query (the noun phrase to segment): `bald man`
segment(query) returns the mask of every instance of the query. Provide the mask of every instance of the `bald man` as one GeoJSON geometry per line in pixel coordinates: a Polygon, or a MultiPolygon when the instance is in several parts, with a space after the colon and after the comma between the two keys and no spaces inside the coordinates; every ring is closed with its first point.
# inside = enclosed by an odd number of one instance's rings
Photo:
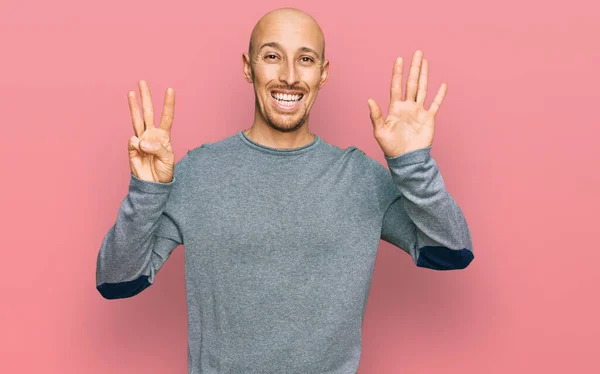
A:
{"type": "Polygon", "coordinates": [[[97,259],[97,289],[106,299],[132,298],[154,283],[157,273],[178,244],[185,247],[185,271],[188,317],[188,373],[221,373],[356,374],[361,354],[361,328],[379,242],[383,239],[408,253],[417,266],[437,270],[464,269],[473,259],[471,237],[464,215],[446,189],[435,160],[430,156],[434,117],[447,90],[443,84],[428,110],[423,107],[427,82],[427,61],[420,50],[414,53],[404,100],[402,96],[402,58],[397,59],[393,68],[389,112],[384,120],[376,101],[368,100],[374,135],[383,152],[389,170],[356,147],[340,148],[309,132],[309,112],[328,77],[329,61],[325,59],[325,42],[321,28],[311,16],[295,9],[283,8],[266,14],[253,28],[248,52],[242,55],[244,76],[255,90],[255,114],[252,126],[216,142],[207,142],[187,152],[175,166],[170,134],[174,116],[174,89],[167,89],[160,125],[155,127],[149,87],[145,81],[139,82],[143,112],[139,108],[135,92],[128,92],[134,135],[129,139],[130,184],[115,221],[103,240],[97,259]]]}

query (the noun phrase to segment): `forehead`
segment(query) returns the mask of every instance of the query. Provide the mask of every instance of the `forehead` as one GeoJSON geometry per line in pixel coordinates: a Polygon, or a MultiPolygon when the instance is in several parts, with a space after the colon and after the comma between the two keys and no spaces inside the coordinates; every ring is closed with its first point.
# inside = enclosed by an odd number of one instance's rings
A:
{"type": "Polygon", "coordinates": [[[323,44],[323,38],[320,28],[313,22],[309,20],[299,19],[268,19],[258,27],[255,43],[257,50],[264,44],[274,42],[279,44],[281,48],[287,51],[294,52],[300,48],[307,47],[317,51],[321,51],[323,44]]]}

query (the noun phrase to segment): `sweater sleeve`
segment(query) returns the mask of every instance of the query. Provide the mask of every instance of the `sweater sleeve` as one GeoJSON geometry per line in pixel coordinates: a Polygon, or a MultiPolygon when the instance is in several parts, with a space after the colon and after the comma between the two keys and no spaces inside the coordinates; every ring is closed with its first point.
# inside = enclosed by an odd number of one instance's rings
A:
{"type": "Polygon", "coordinates": [[[169,257],[171,253],[179,244],[183,244],[183,238],[171,212],[166,209],[177,185],[182,179],[180,169],[187,162],[188,153],[175,165],[173,180],[168,183],[152,182],[139,179],[130,173],[130,181],[128,193],[119,208],[115,223],[108,231],[103,240],[97,257],[96,270],[96,288],[105,299],[129,298],[136,295],[151,285],[154,281],[156,274],[169,257]]]}
{"type": "Polygon", "coordinates": [[[468,266],[474,258],[470,232],[463,213],[447,190],[436,162],[430,154],[431,146],[392,157],[385,157],[393,183],[398,193],[392,200],[383,217],[381,238],[386,241],[404,250],[410,255],[417,266],[437,270],[445,270],[462,269],[468,266]]]}

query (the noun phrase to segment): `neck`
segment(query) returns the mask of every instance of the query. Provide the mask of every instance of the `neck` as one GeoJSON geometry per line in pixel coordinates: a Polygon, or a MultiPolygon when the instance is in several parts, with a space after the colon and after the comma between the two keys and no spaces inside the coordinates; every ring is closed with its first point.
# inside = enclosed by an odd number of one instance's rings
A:
{"type": "Polygon", "coordinates": [[[315,135],[311,133],[308,128],[308,117],[307,121],[298,129],[292,132],[283,132],[275,129],[268,125],[264,121],[255,121],[249,129],[244,130],[245,134],[252,140],[257,143],[268,147],[282,149],[288,149],[301,147],[310,143],[315,139],[315,135]]]}

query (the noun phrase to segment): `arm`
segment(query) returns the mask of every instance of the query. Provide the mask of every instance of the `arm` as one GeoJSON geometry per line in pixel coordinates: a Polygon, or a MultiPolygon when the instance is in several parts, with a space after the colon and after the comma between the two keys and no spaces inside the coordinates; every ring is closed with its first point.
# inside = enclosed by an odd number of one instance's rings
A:
{"type": "Polygon", "coordinates": [[[141,180],[130,173],[130,183],[128,193],[121,205],[115,223],[105,236],[97,257],[96,280],[96,288],[104,298],[109,299],[128,298],[138,294],[153,283],[156,274],[170,255],[174,248],[183,243],[183,239],[179,230],[167,208],[167,204],[176,184],[181,177],[179,170],[188,158],[187,154],[176,164],[173,180],[167,183],[155,182],[141,180]]]}
{"type": "Polygon", "coordinates": [[[390,188],[400,194],[396,194],[384,215],[381,238],[409,252],[417,266],[440,270],[463,269],[473,260],[471,237],[464,216],[454,200],[446,190],[436,163],[430,155],[431,146],[433,142],[435,117],[447,92],[447,84],[442,84],[429,108],[425,110],[429,63],[420,50],[415,50],[411,63],[406,88],[406,98],[402,98],[403,57],[397,58],[393,70],[390,91],[390,105],[385,121],[378,103],[371,99],[368,100],[371,120],[375,137],[384,154],[389,167],[393,183],[390,188]]]}
{"type": "Polygon", "coordinates": [[[390,170],[392,180],[399,193],[389,206],[384,216],[381,237],[384,240],[401,248],[410,254],[416,266],[438,270],[464,269],[474,258],[470,231],[461,210],[446,189],[437,164],[430,154],[431,146],[392,157],[385,156],[390,170]]]}

